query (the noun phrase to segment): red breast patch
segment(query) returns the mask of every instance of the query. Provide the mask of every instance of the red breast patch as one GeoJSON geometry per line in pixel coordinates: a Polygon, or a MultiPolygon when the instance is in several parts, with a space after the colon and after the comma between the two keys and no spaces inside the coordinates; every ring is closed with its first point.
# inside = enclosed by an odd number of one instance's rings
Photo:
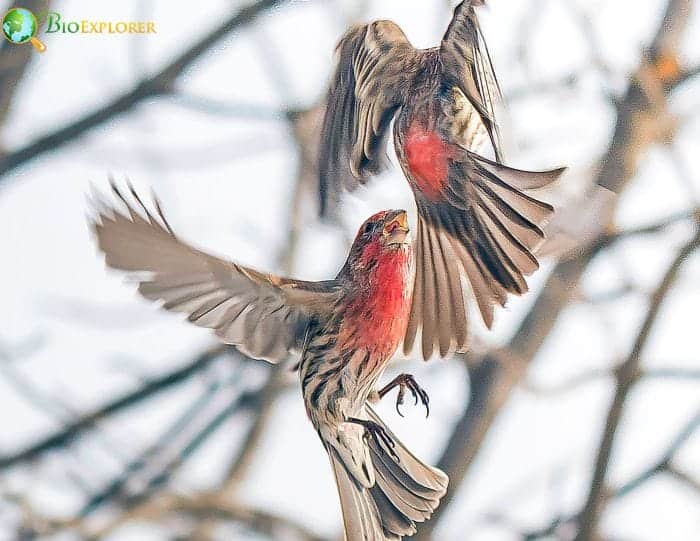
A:
{"type": "Polygon", "coordinates": [[[448,178],[449,160],[453,155],[447,142],[442,139],[435,131],[428,131],[414,124],[409,129],[405,140],[404,149],[409,170],[414,184],[428,199],[435,200],[442,199],[441,192],[448,178]]]}

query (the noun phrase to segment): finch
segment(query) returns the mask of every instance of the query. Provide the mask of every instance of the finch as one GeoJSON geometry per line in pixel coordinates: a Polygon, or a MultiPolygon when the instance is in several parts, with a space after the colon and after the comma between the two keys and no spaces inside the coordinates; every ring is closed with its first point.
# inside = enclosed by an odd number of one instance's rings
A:
{"type": "Polygon", "coordinates": [[[437,349],[441,357],[467,346],[468,332],[462,277],[466,279],[487,328],[492,326],[494,305],[504,306],[509,293],[522,295],[528,288],[525,278],[539,267],[533,254],[545,236],[541,229],[553,212],[553,207],[528,193],[558,180],[565,168],[533,173],[503,166],[502,149],[493,106],[500,98],[500,91],[475,10],[484,0],[464,0],[458,5],[439,47],[421,50],[414,48],[398,25],[385,19],[349,29],[337,46],[337,67],[331,82],[321,136],[319,160],[319,190],[322,215],[327,212],[329,200],[343,188],[352,189],[383,168],[390,122],[394,120],[393,137],[398,160],[413,192],[417,206],[416,265],[412,307],[403,344],[405,354],[411,352],[419,327],[422,331],[421,348],[425,360],[437,349]],[[485,158],[479,152],[490,144],[497,161],[485,158]]]}
{"type": "Polygon", "coordinates": [[[119,204],[99,202],[92,228],[109,267],[136,274],[140,294],[161,304],[164,309],[187,314],[188,322],[212,329],[222,342],[234,345],[251,357],[279,363],[292,352],[300,353],[299,372],[305,409],[329,456],[339,493],[347,541],[374,541],[397,540],[416,532],[416,523],[427,520],[446,491],[448,480],[444,473],[421,462],[390,431],[367,402],[383,398],[392,388],[399,387],[397,410],[407,389],[428,408],[428,397],[411,376],[404,373],[379,390],[378,381],[404,336],[410,310],[413,257],[406,213],[402,210],[383,211],[372,216],[360,227],[346,261],[335,279],[317,282],[304,281],[267,274],[209,254],[186,243],[174,234],[156,201],[155,212],[148,209],[134,191],[126,195],[113,185],[119,204]]]}

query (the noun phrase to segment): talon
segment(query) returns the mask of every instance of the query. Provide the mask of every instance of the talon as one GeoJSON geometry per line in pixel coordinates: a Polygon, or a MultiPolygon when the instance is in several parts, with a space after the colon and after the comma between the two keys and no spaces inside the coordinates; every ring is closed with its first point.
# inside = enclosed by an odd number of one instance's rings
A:
{"type": "Polygon", "coordinates": [[[347,421],[361,426],[365,429],[364,438],[366,442],[370,437],[376,442],[381,452],[384,452],[384,447],[388,448],[389,454],[398,462],[400,462],[400,458],[394,450],[396,444],[386,431],[384,427],[370,420],[367,420],[355,418],[348,418],[347,421]],[[383,441],[384,446],[380,445],[383,441]]]}
{"type": "Polygon", "coordinates": [[[389,391],[395,387],[399,387],[396,403],[396,409],[400,416],[404,416],[401,412],[399,406],[403,404],[406,387],[409,389],[414,398],[414,405],[418,405],[419,399],[426,409],[426,419],[429,415],[429,398],[427,393],[418,384],[413,376],[409,374],[400,374],[378,392],[380,399],[384,397],[389,391]]]}
{"type": "Polygon", "coordinates": [[[404,392],[405,392],[403,387],[400,387],[397,398],[395,407],[398,414],[402,417],[404,417],[400,409],[400,406],[403,405],[404,397],[404,392]]]}

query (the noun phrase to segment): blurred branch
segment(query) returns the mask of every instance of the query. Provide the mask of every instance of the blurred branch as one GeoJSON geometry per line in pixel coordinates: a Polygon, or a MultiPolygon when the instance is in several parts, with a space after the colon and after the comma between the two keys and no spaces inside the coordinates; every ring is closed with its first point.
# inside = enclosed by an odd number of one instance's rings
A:
{"type": "MultiPolygon", "coordinates": [[[[599,368],[575,376],[558,383],[549,385],[541,385],[531,382],[525,382],[523,386],[526,390],[540,396],[555,396],[573,391],[591,382],[613,377],[616,371],[621,369],[599,368]]],[[[683,368],[666,367],[655,369],[640,369],[638,379],[661,379],[684,380],[690,381],[695,380],[700,380],[700,370],[687,369],[683,368]]]]}
{"type": "Polygon", "coordinates": [[[552,80],[531,82],[523,85],[506,90],[504,98],[509,103],[531,97],[540,97],[544,94],[559,92],[566,90],[573,90],[576,86],[579,80],[579,73],[570,73],[552,80]]]}
{"type": "Polygon", "coordinates": [[[679,467],[671,463],[667,466],[667,470],[670,475],[693,490],[700,496],[700,480],[692,477],[687,473],[679,469],[679,467]]]}
{"type": "Polygon", "coordinates": [[[295,522],[291,520],[260,509],[256,509],[234,502],[224,500],[217,496],[209,497],[201,496],[193,498],[180,498],[175,501],[171,509],[173,513],[189,515],[198,519],[209,518],[216,518],[241,523],[256,532],[267,535],[272,539],[288,539],[290,534],[300,541],[327,541],[327,540],[295,522]]]}
{"type": "Polygon", "coordinates": [[[293,197],[290,210],[290,224],[287,242],[287,249],[280,259],[280,265],[288,274],[293,274],[294,258],[296,252],[303,219],[302,209],[305,198],[316,200],[316,191],[318,175],[317,165],[320,139],[319,138],[323,117],[325,113],[325,100],[307,109],[288,112],[288,118],[298,153],[298,163],[293,197]]]}
{"type": "MultiPolygon", "coordinates": [[[[100,538],[127,522],[140,519],[153,520],[166,513],[188,513],[187,509],[199,509],[202,514],[200,518],[226,519],[240,522],[257,531],[266,532],[264,523],[275,530],[279,528],[302,531],[291,522],[257,510],[253,514],[223,515],[215,509],[243,509],[232,503],[225,491],[219,490],[186,499],[159,493],[182,464],[201,447],[203,443],[233,415],[249,409],[259,409],[262,401],[266,400],[269,387],[267,383],[259,389],[237,393],[205,423],[193,432],[187,428],[204,410],[217,390],[230,395],[230,387],[222,387],[220,383],[213,383],[206,388],[204,392],[145,453],[129,464],[125,470],[102,490],[94,495],[74,518],[52,521],[49,527],[45,526],[43,533],[54,533],[67,530],[79,530],[85,537],[100,538]],[[121,510],[100,528],[98,534],[84,521],[98,506],[108,502],[121,510]],[[168,452],[164,460],[166,447],[173,448],[173,441],[182,436],[184,431],[186,439],[178,450],[168,452]],[[150,467],[150,473],[147,468],[156,458],[164,463],[150,467]],[[137,492],[127,492],[130,484],[140,487],[137,492]],[[177,506],[162,507],[163,502],[178,502],[177,506]],[[139,473],[141,478],[138,482],[131,483],[139,473]],[[259,522],[257,518],[267,516],[267,521],[259,522]],[[206,509],[213,510],[212,514],[206,514],[206,509]]],[[[243,379],[237,371],[229,378],[229,383],[240,383],[243,379]]],[[[270,367],[270,374],[280,373],[282,369],[270,367]]]]}
{"type": "Polygon", "coordinates": [[[171,95],[172,102],[177,105],[195,111],[220,117],[224,116],[249,120],[272,120],[274,121],[285,120],[289,114],[287,110],[251,103],[234,103],[226,101],[216,100],[211,98],[189,94],[181,92],[178,92],[171,95]]]}
{"type": "Polygon", "coordinates": [[[82,518],[91,513],[104,503],[112,499],[126,498],[124,489],[136,475],[145,470],[153,458],[165,450],[172,440],[185,431],[189,425],[193,422],[213,399],[222,385],[218,380],[208,384],[197,399],[163,432],[161,436],[140,455],[128,463],[124,470],[101,490],[90,497],[77,516],[82,518]]]}
{"type": "Polygon", "coordinates": [[[239,413],[245,409],[253,408],[261,396],[258,390],[240,393],[232,399],[219,411],[179,449],[175,455],[171,458],[154,474],[147,481],[143,489],[136,493],[129,495],[121,502],[127,513],[132,509],[153,497],[159,489],[167,484],[173,475],[183,463],[199,449],[205,441],[235,414],[239,413]]]}
{"type": "Polygon", "coordinates": [[[106,526],[96,529],[91,527],[82,519],[56,520],[44,517],[36,513],[25,499],[18,496],[5,496],[5,499],[15,503],[21,509],[23,522],[21,531],[22,535],[21,539],[33,539],[39,536],[49,536],[59,532],[71,531],[80,535],[80,538],[92,540],[103,539],[126,524],[136,521],[154,521],[165,518],[170,515],[180,518],[188,517],[201,521],[212,519],[221,520],[239,524],[252,531],[269,536],[274,539],[295,539],[301,541],[328,541],[301,525],[287,518],[234,501],[224,499],[217,492],[201,492],[186,496],[167,493],[150,500],[141,506],[111,519],[106,526]]]}
{"type": "Polygon", "coordinates": [[[153,379],[146,384],[111,401],[101,407],[74,420],[58,431],[23,449],[12,454],[0,457],[0,469],[4,469],[19,463],[33,459],[45,452],[60,446],[68,445],[71,441],[78,437],[86,430],[91,428],[100,421],[120,411],[131,407],[168,389],[173,386],[186,380],[194,374],[200,372],[215,360],[233,349],[220,345],[216,345],[195,357],[191,362],[171,372],[153,379]]]}
{"type": "Polygon", "coordinates": [[[618,194],[625,183],[635,175],[642,155],[648,148],[657,143],[670,141],[675,134],[676,123],[667,106],[668,87],[667,82],[677,77],[679,44],[688,19],[693,0],[668,0],[662,19],[655,36],[643,57],[636,71],[632,74],[626,95],[617,104],[617,120],[612,139],[605,158],[601,162],[601,169],[598,176],[598,184],[618,194]]]}
{"type": "Polygon", "coordinates": [[[696,223],[700,223],[700,208],[695,208],[690,210],[679,212],[665,218],[657,222],[639,227],[620,230],[606,235],[602,240],[603,243],[608,244],[633,237],[661,233],[669,227],[685,221],[692,220],[696,223]]]}
{"type": "Polygon", "coordinates": [[[623,497],[633,491],[655,475],[661,472],[669,472],[671,467],[671,461],[680,449],[690,438],[700,426],[700,410],[690,420],[677,435],[657,462],[653,464],[642,472],[637,476],[611,492],[606,498],[612,497],[616,498],[623,497]]]}
{"type": "Polygon", "coordinates": [[[691,80],[700,75],[700,65],[696,65],[696,66],[683,70],[677,79],[674,83],[674,86],[679,86],[691,80]]]}
{"type": "Polygon", "coordinates": [[[188,516],[200,520],[215,519],[239,523],[256,532],[267,535],[274,539],[288,538],[290,533],[296,539],[303,541],[326,541],[304,527],[286,518],[261,510],[248,507],[241,503],[224,499],[218,493],[199,493],[188,497],[166,494],[149,502],[145,505],[132,513],[119,517],[101,530],[93,538],[101,538],[128,522],[139,520],[153,521],[170,514],[178,516],[188,516]]]}
{"type": "Polygon", "coordinates": [[[661,379],[688,380],[700,380],[700,370],[696,369],[692,369],[668,367],[652,369],[642,369],[640,377],[644,378],[661,379]]]}
{"type": "Polygon", "coordinates": [[[609,76],[612,72],[604,56],[601,45],[601,40],[597,37],[597,33],[591,16],[583,10],[579,4],[575,2],[570,2],[565,4],[571,11],[578,23],[584,39],[586,42],[591,55],[591,63],[605,76],[609,76]]]}
{"type": "Polygon", "coordinates": [[[271,368],[268,379],[257,395],[253,409],[254,418],[243,440],[242,445],[231,462],[224,482],[222,486],[222,493],[232,495],[247,472],[259,448],[259,444],[272,412],[272,408],[275,403],[274,399],[282,387],[285,370],[285,366],[276,366],[271,368]]]}
{"type": "MultiPolygon", "coordinates": [[[[530,310],[505,348],[486,354],[478,366],[469,370],[471,400],[456,424],[438,465],[451,477],[451,487],[430,521],[419,525],[415,541],[428,541],[453,500],[456,488],[460,486],[479,451],[495,419],[508,399],[512,390],[523,378],[527,369],[570,301],[587,267],[601,248],[595,243],[576,257],[562,261],[554,268],[530,310]]],[[[654,123],[659,121],[658,113],[660,105],[650,103],[637,77],[632,76],[625,96],[615,103],[617,117],[612,139],[605,154],[601,157],[593,185],[604,187],[614,193],[620,193],[635,176],[641,156],[665,134],[654,128],[654,123]],[[637,121],[643,117],[650,120],[645,123],[637,121]]],[[[687,17],[673,18],[681,7],[689,8],[691,0],[669,0],[662,21],[649,49],[659,51],[662,43],[673,43],[680,39],[687,17]],[[666,37],[671,32],[679,35],[666,37]]],[[[612,223],[612,207],[602,219],[612,223]]],[[[646,65],[649,59],[643,58],[640,65],[646,65]]]]}
{"type": "Polygon", "coordinates": [[[667,6],[663,14],[663,18],[652,43],[651,50],[656,54],[673,54],[679,51],[683,33],[690,18],[690,14],[694,0],[668,0],[667,6]]]}
{"type": "Polygon", "coordinates": [[[614,373],[608,368],[599,368],[577,375],[558,383],[549,385],[541,385],[526,381],[523,386],[524,389],[538,396],[554,396],[567,393],[576,390],[589,383],[612,377],[614,373]]]}
{"type": "MultiPolygon", "coordinates": [[[[73,141],[88,131],[109,120],[128,111],[148,98],[167,94],[172,92],[175,81],[188,68],[222,39],[232,32],[253,21],[261,13],[284,2],[286,0],[259,0],[240,9],[216,28],[192,45],[176,58],[153,75],[143,80],[127,93],[117,97],[99,109],[89,113],[75,121],[37,139],[23,147],[13,151],[0,158],[0,176],[5,175],[17,167],[73,141]]],[[[0,182],[7,181],[5,176],[0,182]]],[[[31,49],[25,46],[19,49],[31,49]]]]}
{"type": "MultiPolygon", "coordinates": [[[[700,489],[698,482],[677,468],[672,461],[681,448],[700,427],[700,411],[695,413],[674,438],[657,461],[645,469],[632,479],[615,489],[610,490],[606,489],[604,496],[606,501],[614,500],[625,496],[645,483],[660,473],[667,473],[692,488],[700,489]]],[[[554,536],[559,532],[563,532],[564,528],[568,528],[581,519],[580,515],[557,516],[541,529],[521,533],[522,541],[529,541],[554,536]]]]}
{"type": "Polygon", "coordinates": [[[697,228],[696,233],[689,243],[682,248],[667,270],[661,282],[651,298],[649,309],[628,358],[620,366],[616,371],[617,388],[607,416],[603,437],[598,451],[588,496],[579,520],[579,530],[576,540],[583,541],[594,539],[604,503],[604,488],[613,445],[626,400],[630,391],[639,378],[642,354],[646,346],[664,300],[679,276],[680,270],[684,262],[700,245],[700,228],[697,228]]]}

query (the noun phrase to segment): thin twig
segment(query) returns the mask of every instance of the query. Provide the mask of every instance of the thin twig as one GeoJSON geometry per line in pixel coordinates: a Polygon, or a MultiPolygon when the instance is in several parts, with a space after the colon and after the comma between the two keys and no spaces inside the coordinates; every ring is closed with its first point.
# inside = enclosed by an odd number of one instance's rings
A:
{"type": "Polygon", "coordinates": [[[594,538],[604,503],[604,489],[613,446],[628,394],[639,378],[642,355],[649,340],[664,300],[679,276],[681,267],[686,260],[700,245],[700,227],[693,238],[682,248],[669,266],[658,287],[652,296],[648,311],[629,355],[616,372],[617,388],[608,412],[604,433],[596,457],[594,471],[585,505],[579,519],[579,530],[576,541],[587,541],[594,538]]]}
{"type": "Polygon", "coordinates": [[[671,465],[671,461],[680,449],[690,438],[700,426],[700,411],[693,415],[690,419],[673,439],[659,460],[647,468],[634,478],[628,481],[619,487],[611,491],[610,497],[618,498],[623,497],[642,485],[656,474],[663,471],[668,471],[671,465]]]}

